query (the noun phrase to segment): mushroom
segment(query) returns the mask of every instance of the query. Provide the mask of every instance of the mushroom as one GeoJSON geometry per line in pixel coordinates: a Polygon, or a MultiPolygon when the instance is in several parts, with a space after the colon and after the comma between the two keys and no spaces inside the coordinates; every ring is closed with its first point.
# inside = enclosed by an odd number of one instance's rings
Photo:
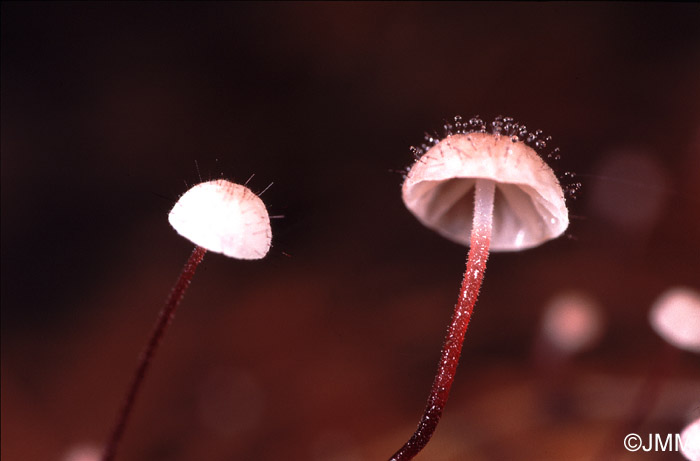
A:
{"type": "MultiPolygon", "coordinates": [[[[537,246],[562,234],[568,226],[568,213],[562,187],[553,171],[530,145],[543,149],[550,138],[542,139],[540,130],[532,133],[509,117],[497,117],[492,124],[492,132],[487,132],[485,124],[476,116],[464,124],[458,115],[453,124],[446,125],[446,136],[441,140],[425,137],[433,145],[414,150],[417,159],[406,175],[402,188],[402,197],[407,208],[423,224],[449,239],[470,247],[463,282],[441,354],[439,365],[423,415],[413,436],[392,456],[391,460],[410,460],[429,442],[443,412],[455,374],[466,330],[481,286],[489,251],[515,251],[537,246]]],[[[574,185],[566,190],[574,192],[580,185],[574,185]]],[[[558,149],[551,154],[557,156],[558,149]]]]}
{"type": "Polygon", "coordinates": [[[168,218],[171,225],[179,234],[201,247],[213,252],[221,253],[232,258],[250,260],[261,259],[267,254],[271,245],[271,233],[269,216],[262,200],[247,187],[220,179],[199,184],[191,188],[180,198],[171,211],[168,218]]]}
{"type": "Polygon", "coordinates": [[[596,345],[602,337],[604,321],[601,307],[598,302],[587,293],[578,291],[560,292],[547,302],[540,321],[539,331],[534,340],[531,354],[533,367],[537,372],[538,381],[537,388],[541,403],[552,417],[560,418],[567,417],[572,409],[572,390],[576,376],[572,372],[572,365],[576,355],[596,345]]]}
{"type": "Polygon", "coordinates": [[[267,254],[271,245],[271,233],[269,215],[262,200],[248,188],[225,180],[221,179],[201,183],[193,187],[180,197],[169,214],[169,222],[178,233],[196,244],[163,309],[160,313],[153,331],[140,360],[102,458],[103,461],[108,461],[114,458],[136,398],[160,342],[182,298],[207,250],[238,259],[261,259],[267,254]]]}
{"type": "Polygon", "coordinates": [[[548,359],[555,361],[563,360],[592,346],[601,338],[603,327],[603,320],[599,304],[586,293],[572,291],[559,294],[548,302],[542,317],[538,342],[544,343],[541,347],[547,349],[544,353],[549,355],[548,359]]]}
{"type": "Polygon", "coordinates": [[[682,287],[675,287],[663,293],[654,303],[649,313],[649,320],[652,327],[665,341],[679,349],[700,354],[700,293],[690,288],[682,287]]]}
{"type": "Polygon", "coordinates": [[[656,358],[649,360],[652,365],[647,375],[637,389],[629,408],[629,414],[620,424],[618,429],[610,434],[597,459],[605,459],[610,457],[622,436],[635,431],[643,424],[657,404],[670,375],[678,365],[681,351],[700,353],[700,293],[690,287],[676,286],[665,290],[653,303],[647,316],[652,328],[664,341],[663,347],[656,358]]]}

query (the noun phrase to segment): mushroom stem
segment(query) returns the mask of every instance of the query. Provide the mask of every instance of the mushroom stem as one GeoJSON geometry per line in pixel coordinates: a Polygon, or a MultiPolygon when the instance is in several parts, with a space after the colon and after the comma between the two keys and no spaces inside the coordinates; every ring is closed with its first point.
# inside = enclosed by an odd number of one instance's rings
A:
{"type": "Polygon", "coordinates": [[[490,245],[495,188],[495,182],[487,179],[476,179],[473,219],[471,237],[465,272],[458,299],[441,353],[438,370],[423,415],[415,432],[406,444],[391,457],[391,461],[399,461],[410,460],[422,450],[432,437],[446,404],[455,375],[462,348],[464,338],[479,292],[483,278],[490,245]]]}
{"type": "Polygon", "coordinates": [[[165,331],[174,317],[175,310],[184,296],[184,294],[190,283],[197,267],[202,260],[207,250],[197,245],[185,265],[164,307],[160,313],[146,348],[143,352],[113,429],[102,458],[103,461],[110,461],[114,459],[120,441],[122,437],[136,398],[157,349],[164,335],[165,331]]]}

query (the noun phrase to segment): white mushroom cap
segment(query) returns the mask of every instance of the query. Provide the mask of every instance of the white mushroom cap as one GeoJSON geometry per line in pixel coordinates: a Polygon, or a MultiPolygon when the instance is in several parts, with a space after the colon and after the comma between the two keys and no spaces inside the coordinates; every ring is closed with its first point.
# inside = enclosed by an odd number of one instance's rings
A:
{"type": "Polygon", "coordinates": [[[667,342],[680,349],[700,353],[700,293],[689,288],[677,287],[666,291],[655,301],[649,313],[649,320],[653,329],[667,342]]]}
{"type": "Polygon", "coordinates": [[[448,136],[428,150],[413,166],[407,176],[402,189],[403,200],[408,209],[425,225],[451,240],[469,246],[473,211],[473,192],[475,180],[480,178],[496,181],[496,191],[491,242],[491,249],[495,251],[511,251],[533,247],[562,234],[568,226],[568,214],[561,185],[552,170],[532,148],[520,141],[513,142],[510,137],[477,132],[448,136]]]}
{"type": "Polygon", "coordinates": [[[198,184],[182,195],[169,214],[169,222],[179,234],[206,250],[239,259],[261,259],[267,254],[271,245],[271,232],[269,216],[263,201],[247,187],[221,179],[198,184]]]}

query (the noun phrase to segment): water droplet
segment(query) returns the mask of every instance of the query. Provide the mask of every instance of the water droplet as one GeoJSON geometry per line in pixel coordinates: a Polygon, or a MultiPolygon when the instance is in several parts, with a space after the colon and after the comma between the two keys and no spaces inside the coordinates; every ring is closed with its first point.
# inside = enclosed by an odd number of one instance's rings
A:
{"type": "Polygon", "coordinates": [[[448,122],[443,125],[444,133],[445,133],[445,137],[450,136],[453,134],[453,128],[454,128],[452,124],[448,122]]]}
{"type": "Polygon", "coordinates": [[[527,129],[525,125],[523,125],[519,127],[517,135],[520,140],[525,140],[528,134],[528,133],[527,129]]]}
{"type": "Polygon", "coordinates": [[[418,148],[414,147],[416,146],[411,146],[410,148],[410,152],[411,152],[415,160],[417,160],[421,157],[423,153],[422,149],[418,148]]]}

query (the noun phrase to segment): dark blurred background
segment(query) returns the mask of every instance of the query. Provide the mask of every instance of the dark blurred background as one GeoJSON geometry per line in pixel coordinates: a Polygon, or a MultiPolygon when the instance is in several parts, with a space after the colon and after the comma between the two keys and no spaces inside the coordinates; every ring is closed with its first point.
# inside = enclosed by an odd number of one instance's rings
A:
{"type": "MultiPolygon", "coordinates": [[[[570,203],[571,223],[567,236],[526,252],[492,254],[447,411],[434,439],[419,460],[559,459],[638,459],[621,448],[629,420],[638,434],[675,433],[700,414],[699,355],[677,351],[661,361],[665,342],[650,328],[646,315],[658,296],[675,286],[700,289],[700,11],[698,4],[584,3],[2,3],[2,456],[3,460],[85,460],[106,438],[154,320],[193,246],[167,224],[167,214],[177,197],[201,179],[228,178],[262,192],[273,218],[273,248],[267,258],[253,263],[207,254],[163,343],[136,407],[119,454],[123,460],[317,460],[350,461],[385,459],[410,436],[422,411],[461,278],[466,250],[422,227],[404,208],[400,196],[401,170],[411,162],[409,148],[454,115],[509,116],[552,135],[562,154],[558,171],[574,171],[584,186],[579,199],[570,203]],[[584,352],[564,358],[542,339],[541,316],[550,300],[574,292],[591,302],[600,320],[600,335],[584,352]],[[655,391],[643,398],[649,409],[635,403],[644,383],[655,391]]],[[[678,453],[646,453],[643,459],[683,459],[678,453]]]]}

